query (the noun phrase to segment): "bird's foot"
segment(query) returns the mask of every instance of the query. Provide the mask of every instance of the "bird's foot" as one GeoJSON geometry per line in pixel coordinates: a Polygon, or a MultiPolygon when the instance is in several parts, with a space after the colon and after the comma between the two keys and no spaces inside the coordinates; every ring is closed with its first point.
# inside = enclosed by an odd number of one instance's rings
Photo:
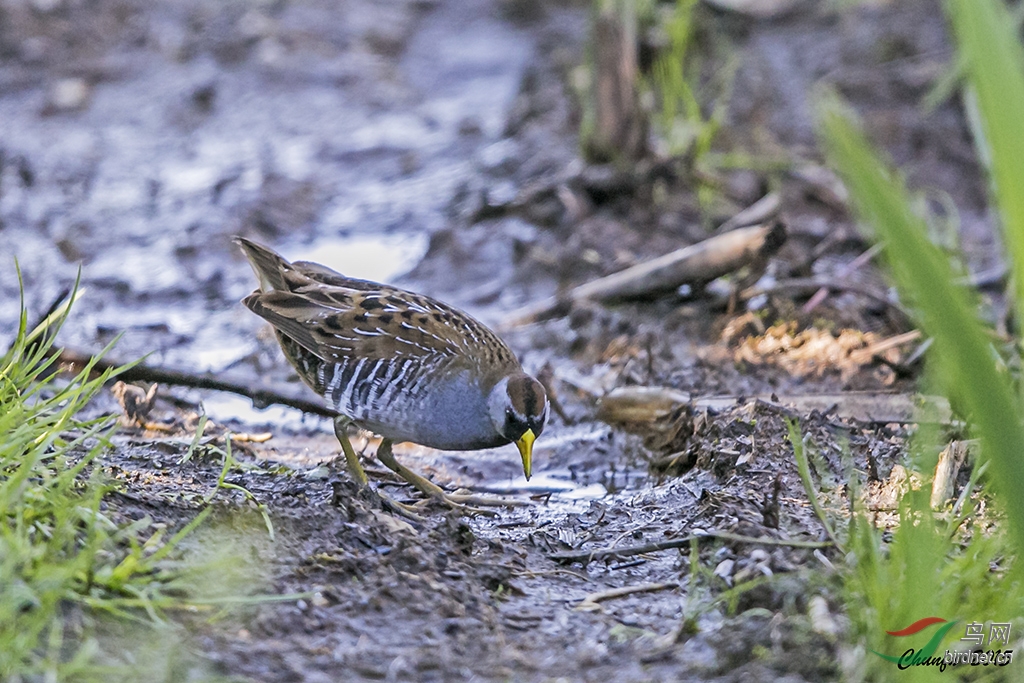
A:
{"type": "Polygon", "coordinates": [[[421,511],[432,505],[440,504],[460,514],[471,516],[497,517],[498,513],[492,510],[477,506],[478,502],[465,496],[457,494],[450,494],[440,490],[426,493],[427,498],[416,503],[413,507],[421,511]]]}
{"type": "Polygon", "coordinates": [[[383,508],[398,515],[415,522],[422,523],[427,519],[419,513],[422,509],[419,503],[415,504],[407,504],[396,500],[377,490],[373,492],[380,500],[383,508]]]}
{"type": "Polygon", "coordinates": [[[522,505],[522,502],[480,495],[464,490],[448,493],[434,483],[400,464],[393,456],[390,440],[383,439],[377,451],[378,459],[401,478],[426,496],[427,500],[416,505],[426,505],[435,500],[454,510],[467,515],[497,517],[499,513],[484,508],[489,507],[496,507],[522,505]]]}
{"type": "Polygon", "coordinates": [[[446,494],[451,501],[459,503],[469,505],[485,507],[527,507],[531,504],[517,499],[483,495],[474,493],[467,489],[460,489],[454,492],[446,494]]]}

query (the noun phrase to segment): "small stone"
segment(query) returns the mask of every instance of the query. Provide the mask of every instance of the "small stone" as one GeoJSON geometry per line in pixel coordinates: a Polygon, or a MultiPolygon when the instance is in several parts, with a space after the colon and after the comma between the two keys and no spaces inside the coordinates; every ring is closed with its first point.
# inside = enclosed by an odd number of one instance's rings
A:
{"type": "Polygon", "coordinates": [[[750,552],[749,556],[752,561],[757,562],[763,562],[769,559],[769,555],[764,549],[756,548],[750,552]]]}
{"type": "Polygon", "coordinates": [[[731,559],[725,559],[716,568],[713,573],[714,575],[719,577],[726,581],[727,584],[732,585],[732,575],[735,564],[735,561],[731,559]]]}
{"type": "Polygon", "coordinates": [[[478,163],[483,170],[493,173],[498,172],[510,172],[518,162],[517,155],[518,150],[517,143],[511,139],[505,139],[491,144],[478,153],[478,163]]]}
{"type": "Polygon", "coordinates": [[[70,77],[58,80],[51,85],[47,94],[47,101],[43,111],[47,114],[79,110],[85,107],[88,102],[91,92],[91,87],[85,79],[78,77],[70,77]]]}

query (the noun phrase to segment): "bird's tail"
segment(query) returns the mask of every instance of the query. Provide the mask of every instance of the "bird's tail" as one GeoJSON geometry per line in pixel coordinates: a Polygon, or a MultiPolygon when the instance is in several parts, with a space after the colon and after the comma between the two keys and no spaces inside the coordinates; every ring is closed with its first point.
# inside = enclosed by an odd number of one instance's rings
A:
{"type": "Polygon", "coordinates": [[[287,290],[285,271],[289,269],[291,264],[273,250],[242,237],[237,236],[232,240],[241,247],[260,282],[260,289],[264,292],[275,290],[287,290]]]}

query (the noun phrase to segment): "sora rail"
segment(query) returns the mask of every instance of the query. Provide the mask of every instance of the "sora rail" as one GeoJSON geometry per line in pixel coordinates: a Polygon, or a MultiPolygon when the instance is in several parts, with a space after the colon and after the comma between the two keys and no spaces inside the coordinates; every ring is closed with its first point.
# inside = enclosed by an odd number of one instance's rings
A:
{"type": "Polygon", "coordinates": [[[267,247],[240,237],[235,238],[258,276],[260,287],[242,301],[247,307],[272,325],[283,351],[304,382],[327,400],[327,404],[339,413],[334,425],[351,475],[362,485],[368,481],[345,432],[350,422],[384,437],[376,454],[383,463],[427,496],[440,498],[454,507],[471,499],[448,494],[428,480],[397,463],[391,451],[392,442],[410,442],[445,450],[475,450],[515,443],[521,455],[525,477],[531,477],[533,441],[543,432],[548,412],[547,394],[539,381],[525,372],[513,353],[497,335],[471,316],[432,298],[382,284],[344,276],[324,266],[308,262],[289,262],[267,247]]]}

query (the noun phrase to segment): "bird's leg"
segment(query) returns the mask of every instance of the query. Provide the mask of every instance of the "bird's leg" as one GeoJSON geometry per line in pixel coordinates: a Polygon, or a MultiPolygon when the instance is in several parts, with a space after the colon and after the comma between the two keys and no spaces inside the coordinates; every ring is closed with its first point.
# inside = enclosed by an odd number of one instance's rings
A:
{"type": "MultiPolygon", "coordinates": [[[[339,416],[334,419],[334,429],[343,451],[349,473],[360,486],[368,489],[368,478],[353,448],[346,432],[347,428],[351,422],[347,417],[339,416]]],[[[415,521],[424,521],[423,517],[417,514],[412,506],[401,503],[377,491],[375,493],[387,507],[391,508],[396,512],[415,521]]]]}
{"type": "Polygon", "coordinates": [[[346,464],[349,472],[355,481],[362,486],[368,485],[368,479],[364,469],[359,461],[358,457],[353,448],[346,432],[347,428],[351,422],[349,419],[343,416],[337,416],[334,420],[334,431],[341,445],[346,460],[346,464]]]}
{"type": "Polygon", "coordinates": [[[449,494],[432,482],[402,465],[395,458],[392,451],[392,442],[388,439],[383,439],[377,451],[377,458],[386,466],[404,480],[429,497],[439,499],[450,507],[469,513],[496,516],[493,512],[472,507],[472,505],[499,506],[516,506],[518,502],[505,499],[467,494],[449,494]]]}

